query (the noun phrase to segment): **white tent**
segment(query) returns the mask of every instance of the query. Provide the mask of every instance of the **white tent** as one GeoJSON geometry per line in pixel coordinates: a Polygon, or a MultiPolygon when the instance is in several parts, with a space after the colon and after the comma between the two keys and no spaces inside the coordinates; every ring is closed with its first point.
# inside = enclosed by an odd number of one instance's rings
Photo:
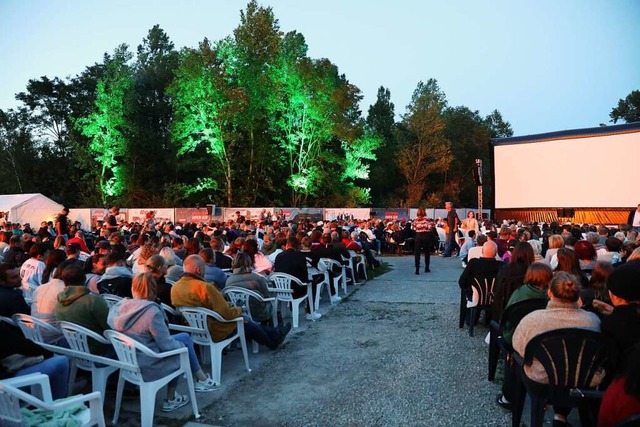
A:
{"type": "Polygon", "coordinates": [[[24,194],[0,195],[0,211],[8,213],[8,220],[14,223],[18,223],[23,224],[28,223],[37,229],[42,221],[55,220],[56,216],[61,212],[64,206],[38,193],[32,194],[24,194]]]}

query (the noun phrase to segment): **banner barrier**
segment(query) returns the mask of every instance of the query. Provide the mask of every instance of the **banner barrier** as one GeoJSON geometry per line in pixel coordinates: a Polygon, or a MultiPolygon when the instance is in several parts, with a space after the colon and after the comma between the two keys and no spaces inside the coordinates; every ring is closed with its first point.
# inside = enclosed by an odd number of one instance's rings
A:
{"type": "Polygon", "coordinates": [[[328,221],[339,220],[366,220],[370,219],[370,208],[324,208],[324,219],[328,221]]]}
{"type": "Polygon", "coordinates": [[[409,219],[409,214],[407,209],[403,209],[399,208],[395,209],[381,208],[372,208],[370,214],[371,218],[378,218],[382,220],[405,220],[409,219]]]}

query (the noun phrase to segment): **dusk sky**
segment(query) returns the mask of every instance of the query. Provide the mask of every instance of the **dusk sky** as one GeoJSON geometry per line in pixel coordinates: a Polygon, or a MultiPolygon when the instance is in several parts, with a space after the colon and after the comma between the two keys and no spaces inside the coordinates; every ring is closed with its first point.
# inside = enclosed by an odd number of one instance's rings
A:
{"type": "MultiPolygon", "coordinates": [[[[451,106],[464,105],[485,115],[497,108],[512,125],[515,135],[522,135],[597,126],[609,122],[609,113],[619,100],[640,87],[640,1],[580,1],[492,2],[462,1],[445,2],[409,0],[386,1],[372,0],[270,0],[259,2],[263,6],[271,6],[283,32],[296,30],[305,36],[311,58],[330,58],[365,97],[360,107],[365,115],[381,84],[390,89],[398,118],[404,112],[418,81],[436,78],[451,106]]],[[[0,0],[0,110],[15,107],[14,94],[25,89],[28,79],[46,75],[51,78],[76,75],[122,43],[128,43],[133,52],[152,26],[159,23],[177,47],[194,47],[205,37],[215,41],[230,34],[239,23],[239,12],[247,3],[239,0],[173,1],[0,0]]]]}

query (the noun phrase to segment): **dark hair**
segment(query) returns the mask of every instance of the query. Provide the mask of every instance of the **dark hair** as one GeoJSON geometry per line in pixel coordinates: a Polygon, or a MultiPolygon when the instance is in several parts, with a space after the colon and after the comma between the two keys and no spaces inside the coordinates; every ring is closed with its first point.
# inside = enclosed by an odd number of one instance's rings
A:
{"type": "Polygon", "coordinates": [[[561,271],[570,273],[576,275],[580,275],[580,269],[579,265],[578,258],[573,250],[565,248],[558,248],[557,254],[558,264],[555,271],[561,271]]]}
{"type": "Polygon", "coordinates": [[[474,238],[476,234],[475,230],[470,230],[468,231],[468,235],[470,238],[474,238]]]}
{"type": "Polygon", "coordinates": [[[215,262],[215,254],[211,248],[204,248],[199,251],[198,255],[202,258],[204,259],[205,263],[208,263],[215,262]]]}
{"type": "Polygon", "coordinates": [[[287,238],[287,245],[297,250],[298,248],[299,250],[300,243],[296,237],[291,237],[287,238]]]}
{"type": "Polygon", "coordinates": [[[252,239],[246,239],[243,245],[242,250],[250,255],[253,262],[253,259],[255,255],[258,251],[258,245],[256,240],[252,239]]]}
{"type": "MultiPolygon", "coordinates": [[[[45,268],[43,272],[42,279],[42,283],[48,282],[51,278],[52,272],[66,260],[66,255],[65,251],[59,249],[55,249],[50,251],[45,262],[45,268]]],[[[56,278],[60,277],[60,272],[56,270],[56,278]]]]}
{"type": "Polygon", "coordinates": [[[127,260],[125,254],[120,252],[113,251],[107,255],[106,256],[106,262],[108,266],[110,266],[115,264],[118,262],[127,260]]]}
{"type": "Polygon", "coordinates": [[[36,243],[32,245],[29,251],[30,256],[34,258],[39,257],[37,256],[42,256],[46,253],[47,249],[48,249],[46,245],[42,243],[36,243]]]}
{"type": "Polygon", "coordinates": [[[60,278],[65,282],[65,286],[85,286],[86,277],[81,267],[76,264],[69,264],[64,270],[60,278]]]}
{"type": "Polygon", "coordinates": [[[533,264],[535,257],[533,249],[529,243],[525,242],[518,242],[515,246],[513,251],[511,257],[510,263],[523,263],[527,265],[533,264]]]}
{"type": "Polygon", "coordinates": [[[595,298],[604,301],[608,301],[609,297],[606,286],[606,283],[609,276],[614,270],[613,265],[609,262],[602,261],[598,261],[594,266],[589,281],[589,287],[595,290],[595,298]]]}
{"type": "Polygon", "coordinates": [[[623,242],[617,238],[615,237],[610,237],[606,239],[605,244],[607,251],[612,252],[620,252],[623,246],[623,242]]]}
{"type": "Polygon", "coordinates": [[[15,264],[9,263],[0,263],[0,281],[6,282],[7,278],[7,272],[8,270],[12,270],[18,268],[15,264]]]}

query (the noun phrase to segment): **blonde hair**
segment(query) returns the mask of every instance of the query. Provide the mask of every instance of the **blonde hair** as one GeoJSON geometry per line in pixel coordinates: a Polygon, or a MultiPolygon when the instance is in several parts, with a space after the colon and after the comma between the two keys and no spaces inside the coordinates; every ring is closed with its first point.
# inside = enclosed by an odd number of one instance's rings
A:
{"type": "Polygon", "coordinates": [[[564,240],[562,236],[557,234],[555,234],[550,236],[548,240],[549,244],[549,249],[562,247],[564,244],[564,240]]]}
{"type": "Polygon", "coordinates": [[[157,284],[151,273],[147,272],[143,273],[140,273],[133,277],[132,284],[132,294],[135,299],[140,299],[152,301],[156,299],[157,293],[157,284]]]}
{"type": "Polygon", "coordinates": [[[631,254],[627,259],[627,261],[629,261],[640,260],[640,247],[639,247],[635,249],[634,250],[631,254]]]}

